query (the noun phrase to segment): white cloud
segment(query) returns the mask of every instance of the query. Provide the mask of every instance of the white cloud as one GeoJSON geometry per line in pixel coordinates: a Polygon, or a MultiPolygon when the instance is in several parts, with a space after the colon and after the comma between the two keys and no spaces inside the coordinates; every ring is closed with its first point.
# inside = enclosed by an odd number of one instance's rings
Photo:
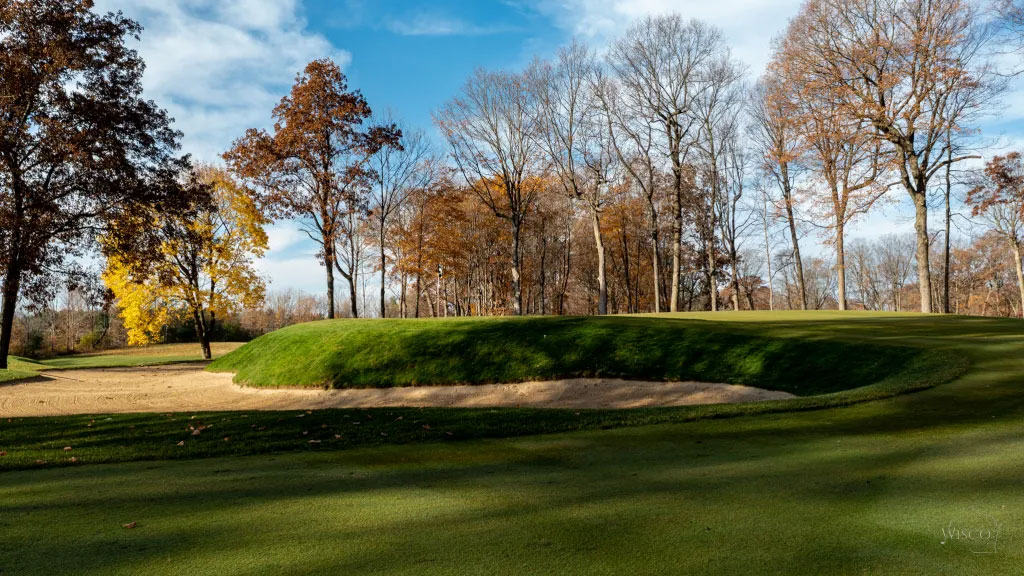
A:
{"type": "MultiPolygon", "coordinates": [[[[268,282],[268,288],[274,290],[281,290],[291,288],[315,294],[325,293],[326,289],[326,272],[312,253],[289,258],[272,258],[273,254],[256,262],[256,267],[259,272],[268,282]]],[[[336,280],[336,294],[343,285],[336,280]]]]}
{"type": "Polygon", "coordinates": [[[269,227],[267,230],[269,250],[273,252],[281,252],[295,246],[308,240],[307,234],[301,230],[297,223],[290,221],[281,221],[269,227]]]}
{"type": "Polygon", "coordinates": [[[473,36],[493,34],[510,31],[510,28],[503,26],[481,26],[455,18],[448,18],[443,16],[428,14],[421,14],[414,16],[390,20],[386,25],[387,29],[394,33],[407,36],[473,36]]]}
{"type": "Polygon", "coordinates": [[[772,38],[783,32],[790,18],[796,14],[801,4],[800,0],[739,0],[715,2],[704,0],[538,0],[535,5],[537,10],[552,17],[558,25],[572,34],[599,44],[607,43],[622,32],[633,22],[648,15],[656,15],[676,12],[687,18],[695,18],[717,26],[726,34],[735,56],[750,66],[752,73],[759,75],[768,60],[772,38]]]}
{"type": "Polygon", "coordinates": [[[138,49],[148,65],[144,79],[146,95],[168,110],[175,119],[175,126],[184,132],[183,146],[199,160],[214,161],[246,128],[269,125],[271,109],[287,91],[296,73],[314,58],[332,57],[343,67],[350,59],[348,53],[333,47],[325,37],[307,30],[296,0],[98,0],[97,10],[119,10],[145,27],[138,49]]]}

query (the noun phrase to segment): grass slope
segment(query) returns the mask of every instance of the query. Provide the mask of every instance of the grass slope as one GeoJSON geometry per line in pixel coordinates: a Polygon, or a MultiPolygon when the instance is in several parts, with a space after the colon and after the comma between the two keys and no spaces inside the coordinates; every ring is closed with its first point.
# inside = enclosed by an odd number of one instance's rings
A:
{"type": "MultiPolygon", "coordinates": [[[[1024,561],[1023,435],[1024,323],[1012,320],[821,314],[722,314],[714,318],[740,331],[757,330],[766,338],[794,338],[933,347],[942,357],[966,359],[970,366],[954,381],[916,393],[836,409],[779,413],[509,439],[484,439],[198,460],[104,464],[0,473],[0,573],[23,574],[530,574],[1020,574],[1024,561]],[[992,539],[970,541],[943,536],[950,527],[999,529],[993,554],[984,554],[992,539]]],[[[321,416],[316,412],[300,418],[293,412],[287,426],[321,416]]],[[[28,419],[10,423],[11,429],[33,425],[28,419]]],[[[172,423],[184,433],[186,416],[172,423]]]]}
{"type": "Polygon", "coordinates": [[[899,372],[922,351],[911,347],[821,339],[766,337],[760,329],[700,320],[659,317],[531,317],[405,320],[332,320],[295,325],[263,336],[211,363],[209,370],[236,372],[235,382],[256,386],[379,387],[465,383],[471,384],[595,376],[659,380],[696,380],[751,385],[803,395],[828,393],[872,384],[885,375],[899,372]]]}

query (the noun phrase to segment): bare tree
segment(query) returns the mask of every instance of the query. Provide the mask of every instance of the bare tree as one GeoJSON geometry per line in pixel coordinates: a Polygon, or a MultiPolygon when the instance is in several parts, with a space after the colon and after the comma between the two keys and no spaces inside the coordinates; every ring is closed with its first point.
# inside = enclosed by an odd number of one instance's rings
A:
{"type": "MultiPolygon", "coordinates": [[[[730,140],[738,129],[739,116],[743,102],[743,67],[732,58],[727,49],[715,55],[706,68],[704,89],[696,96],[694,107],[698,126],[698,136],[696,144],[701,153],[701,159],[708,184],[705,188],[708,194],[707,198],[697,200],[708,207],[706,213],[710,219],[707,225],[708,230],[713,231],[718,227],[717,219],[722,216],[718,206],[722,201],[723,192],[722,188],[729,176],[726,169],[729,154],[730,140]]],[[[717,257],[713,232],[707,239],[706,252],[708,267],[710,305],[712,311],[717,311],[717,257]]]]}
{"type": "Polygon", "coordinates": [[[761,167],[776,183],[781,193],[780,205],[785,211],[790,237],[797,287],[800,294],[800,308],[807,310],[806,291],[796,220],[794,212],[794,191],[796,178],[803,167],[801,160],[804,144],[801,139],[792,96],[786,89],[786,85],[776,76],[766,76],[754,87],[749,106],[751,121],[748,131],[756,151],[760,156],[761,167]]]}
{"type": "Polygon", "coordinates": [[[740,145],[737,132],[735,129],[723,144],[725,148],[721,192],[718,199],[718,216],[720,236],[729,261],[731,278],[731,297],[734,311],[738,311],[740,307],[741,276],[740,263],[740,256],[743,240],[752,222],[752,214],[743,203],[747,171],[747,160],[745,152],[740,145]]]}
{"type": "Polygon", "coordinates": [[[575,40],[570,46],[560,51],[555,64],[537,63],[531,73],[536,84],[543,125],[541,142],[545,149],[564,193],[574,199],[583,199],[589,208],[597,256],[598,293],[598,314],[607,314],[607,289],[604,239],[601,228],[601,217],[611,179],[613,153],[608,142],[609,134],[604,125],[603,112],[597,92],[597,65],[593,53],[575,40]]]}
{"type": "MultiPolygon", "coordinates": [[[[380,316],[386,316],[387,256],[387,238],[389,222],[403,206],[412,191],[427,186],[433,175],[435,164],[432,160],[432,149],[428,138],[423,132],[402,130],[401,147],[385,146],[373,155],[370,162],[374,175],[374,181],[369,193],[369,216],[373,230],[376,236],[380,270],[380,316]]],[[[384,125],[396,125],[389,117],[373,123],[384,125]]]]}
{"type": "Polygon", "coordinates": [[[503,72],[490,72],[480,69],[463,86],[461,95],[448,102],[435,116],[435,121],[443,132],[452,152],[452,156],[468,187],[497,217],[508,221],[512,234],[512,274],[514,307],[516,315],[523,314],[521,233],[530,208],[540,187],[538,181],[529,181],[538,176],[542,167],[538,158],[540,149],[537,133],[539,118],[535,96],[522,75],[503,72]]]}
{"type": "Polygon", "coordinates": [[[641,191],[648,209],[653,281],[653,308],[656,313],[661,311],[660,263],[661,259],[658,204],[661,188],[655,154],[656,126],[643,114],[643,102],[636,99],[636,95],[622,91],[612,79],[600,74],[596,82],[608,130],[609,140],[623,169],[629,177],[630,182],[641,191]]]}
{"type": "Polygon", "coordinates": [[[656,145],[659,153],[668,163],[672,176],[672,255],[670,311],[677,311],[678,304],[684,197],[688,191],[686,185],[686,171],[690,153],[696,141],[696,133],[708,118],[702,117],[694,107],[701,94],[731,80],[724,75],[720,55],[727,52],[721,32],[717,29],[697,20],[685,21],[678,13],[655,17],[649,17],[632,26],[611,48],[608,55],[608,62],[632,111],[646,119],[657,131],[656,145]]]}

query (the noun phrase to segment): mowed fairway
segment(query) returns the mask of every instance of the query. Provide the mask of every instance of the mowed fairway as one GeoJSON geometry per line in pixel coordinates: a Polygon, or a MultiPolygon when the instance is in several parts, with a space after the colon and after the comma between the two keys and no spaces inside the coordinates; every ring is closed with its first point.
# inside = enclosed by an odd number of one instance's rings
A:
{"type": "MultiPolygon", "coordinates": [[[[276,452],[226,457],[212,448],[194,454],[213,458],[96,464],[0,472],[0,574],[681,574],[1021,574],[1024,566],[1024,324],[1019,320],[827,313],[721,313],[717,315],[678,315],[689,331],[707,323],[711,331],[817,342],[807,350],[832,350],[820,343],[848,343],[852,355],[871,346],[925,346],[970,364],[955,380],[920,391],[837,408],[742,415],[727,411],[695,414],[733,417],[671,422],[672,415],[694,412],[644,412],[636,420],[594,410],[582,413],[592,428],[617,427],[502,439],[495,430],[473,440],[470,427],[454,439],[401,437],[403,444],[389,445],[389,435],[331,451],[327,445],[267,445],[276,452]],[[660,419],[670,423],[621,427],[660,419]]],[[[113,434],[104,448],[121,459],[164,457],[164,452],[118,445],[113,434]]],[[[530,413],[493,413],[514,434],[530,433],[530,413]]],[[[28,419],[0,425],[0,450],[14,451],[15,427],[33,425],[28,419]]],[[[39,431],[65,424],[68,434],[80,434],[83,419],[39,419],[39,431]]],[[[467,411],[458,422],[484,425],[489,413],[467,411]]],[[[538,431],[558,429],[556,413],[538,431]]],[[[807,398],[794,399],[792,407],[813,408],[807,398]]],[[[141,435],[138,442],[157,446],[157,439],[141,435]]]]}

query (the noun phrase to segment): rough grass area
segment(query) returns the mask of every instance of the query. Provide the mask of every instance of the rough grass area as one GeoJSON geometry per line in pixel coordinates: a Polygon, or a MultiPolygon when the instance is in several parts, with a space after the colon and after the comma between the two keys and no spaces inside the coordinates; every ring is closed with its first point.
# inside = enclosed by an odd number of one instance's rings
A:
{"type": "MultiPolygon", "coordinates": [[[[323,441],[290,453],[186,460],[87,465],[0,472],[0,573],[21,575],[372,574],[424,575],[811,574],[821,575],[1020,574],[1024,561],[1024,434],[1024,322],[1017,320],[855,314],[795,313],[702,316],[768,337],[927,347],[937,356],[969,364],[954,380],[921,391],[833,409],[794,411],[515,438],[462,438],[463,430],[480,431],[489,425],[514,435],[537,419],[562,425],[575,413],[531,411],[521,413],[426,412],[426,418],[387,411],[267,415],[283,437],[319,434],[323,441]],[[345,424],[375,445],[331,451],[327,439],[358,413],[361,424],[345,424]],[[438,432],[435,441],[382,445],[425,425],[438,432]],[[949,535],[953,529],[974,534],[973,540],[949,535]],[[983,540],[981,529],[998,534],[983,540]]],[[[65,437],[83,460],[88,459],[86,431],[105,442],[104,455],[139,440],[125,432],[158,425],[142,416],[100,418],[34,419],[4,422],[0,434],[19,443],[44,442],[57,446],[65,437]]],[[[235,450],[220,436],[237,415],[148,415],[166,420],[166,442],[198,438],[184,450],[235,450]],[[197,420],[215,425],[194,438],[185,429],[197,420]]],[[[870,386],[833,395],[794,399],[795,404],[871,391],[870,386]]],[[[617,423],[606,414],[608,425],[649,423],[640,411],[617,423]]]]}
{"type": "MultiPolygon", "coordinates": [[[[93,353],[76,354],[39,360],[35,360],[13,356],[8,357],[8,370],[0,370],[0,382],[9,381],[37,376],[41,371],[142,366],[202,361],[202,355],[198,344],[186,343],[184,344],[163,344],[106,350],[93,353]]],[[[211,344],[214,359],[238,348],[243,343],[229,342],[217,342],[211,344]]]]}
{"type": "Polygon", "coordinates": [[[346,388],[489,383],[577,377],[617,377],[646,380],[691,380],[749,385],[803,396],[836,392],[871,384],[900,371],[922,351],[912,347],[820,339],[767,337],[755,328],[668,317],[533,317],[525,318],[497,318],[402,320],[331,320],[291,326],[263,336],[213,362],[208,370],[235,372],[235,382],[255,386],[278,387],[286,386],[346,388]]]}

